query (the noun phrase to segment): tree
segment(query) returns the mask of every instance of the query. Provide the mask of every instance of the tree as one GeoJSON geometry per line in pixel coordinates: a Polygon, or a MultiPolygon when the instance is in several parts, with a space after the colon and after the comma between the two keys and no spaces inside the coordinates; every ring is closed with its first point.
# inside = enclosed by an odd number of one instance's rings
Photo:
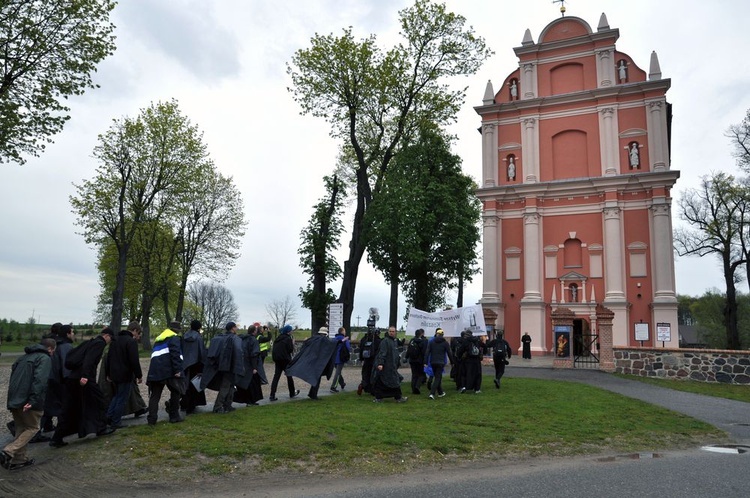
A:
{"type": "Polygon", "coordinates": [[[70,96],[82,94],[86,89],[97,87],[90,78],[98,63],[113,53],[115,47],[114,26],[108,19],[117,2],[111,0],[5,0],[0,8],[0,114],[0,162],[25,163],[24,154],[38,155],[52,141],[51,137],[60,132],[68,118],[69,109],[62,101],[70,96]]]}
{"type": "Polygon", "coordinates": [[[195,318],[202,322],[204,333],[202,338],[207,342],[218,333],[223,330],[226,323],[230,321],[236,321],[238,317],[238,309],[235,303],[231,291],[222,285],[212,283],[200,282],[194,282],[189,285],[187,293],[190,300],[196,307],[200,314],[195,318]]]}
{"type": "Polygon", "coordinates": [[[287,295],[283,300],[275,300],[270,303],[266,304],[265,309],[271,320],[273,326],[277,329],[279,329],[293,320],[296,315],[296,307],[290,296],[287,295]]]}
{"type": "Polygon", "coordinates": [[[367,214],[364,238],[368,248],[368,259],[392,287],[389,325],[395,325],[398,314],[396,286],[401,283],[410,306],[431,312],[444,305],[446,289],[462,285],[463,279],[470,279],[476,271],[476,246],[480,237],[481,204],[474,194],[476,187],[472,179],[461,172],[461,159],[450,152],[450,140],[432,125],[423,124],[416,142],[405,147],[394,160],[385,178],[380,195],[372,203],[367,214]]]}
{"type": "Polygon", "coordinates": [[[339,277],[341,273],[341,268],[331,253],[338,248],[340,243],[340,236],[343,230],[340,214],[344,199],[343,185],[336,174],[333,177],[324,177],[326,194],[316,205],[308,225],[302,230],[301,235],[302,242],[298,250],[300,257],[300,266],[303,272],[309,275],[309,282],[305,289],[300,288],[300,297],[303,307],[311,310],[311,326],[313,331],[326,324],[326,312],[328,305],[335,301],[336,297],[332,290],[327,287],[328,282],[339,277]]]}
{"type": "MultiPolygon", "coordinates": [[[[112,291],[112,309],[110,326],[117,331],[122,325],[123,303],[127,264],[131,249],[138,231],[168,218],[174,211],[179,199],[189,196],[189,176],[206,161],[207,152],[197,128],[180,112],[176,101],[153,104],[142,111],[138,117],[116,120],[107,132],[99,136],[99,143],[94,150],[94,156],[100,162],[95,177],[76,186],[77,195],[69,199],[78,218],[77,222],[87,243],[100,245],[109,240],[114,244],[117,254],[115,286],[112,291]]],[[[148,335],[144,334],[144,344],[148,344],[148,335]]]]}
{"type": "Polygon", "coordinates": [[[737,161],[738,167],[746,173],[750,173],[750,110],[748,110],[746,116],[741,123],[730,126],[726,133],[726,137],[730,138],[733,149],[733,153],[737,161]]]}
{"type": "MultiPolygon", "coordinates": [[[[210,161],[200,168],[191,182],[191,193],[179,201],[179,208],[173,224],[179,249],[177,255],[179,262],[180,278],[176,309],[176,320],[181,321],[183,317],[183,308],[187,283],[190,276],[223,280],[239,256],[239,247],[247,225],[241,194],[230,178],[224,177],[210,161]]],[[[165,292],[164,302],[169,302],[168,296],[165,292]]],[[[171,287],[164,287],[167,292],[171,287]]]]}
{"type": "Polygon", "coordinates": [[[736,270],[745,263],[736,242],[743,228],[736,222],[743,203],[741,191],[733,176],[722,173],[714,173],[709,177],[703,177],[700,189],[688,189],[679,201],[681,219],[687,222],[692,228],[677,228],[674,237],[676,250],[680,256],[691,255],[705,256],[711,254],[718,256],[721,262],[726,289],[726,301],[723,312],[726,349],[740,349],[740,340],[738,332],[738,312],[736,283],[741,279],[736,270]]]}
{"type": "Polygon", "coordinates": [[[440,125],[453,121],[464,99],[465,90],[451,91],[440,81],[448,77],[473,74],[491,53],[481,38],[475,36],[471,28],[464,29],[465,18],[448,12],[443,4],[432,4],[429,0],[417,0],[413,6],[400,12],[402,43],[384,53],[376,46],[374,35],[357,42],[349,29],[345,29],[340,37],[316,35],[311,41],[311,47],[296,52],[288,69],[293,85],[290,90],[302,109],[302,113],[324,118],[330,123],[332,136],[342,140],[356,159],[356,207],[352,227],[348,258],[344,263],[342,284],[339,300],[344,303],[344,326],[349,329],[359,265],[367,248],[362,237],[366,210],[379,192],[390,163],[403,141],[407,140],[420,121],[431,121],[440,125]]]}

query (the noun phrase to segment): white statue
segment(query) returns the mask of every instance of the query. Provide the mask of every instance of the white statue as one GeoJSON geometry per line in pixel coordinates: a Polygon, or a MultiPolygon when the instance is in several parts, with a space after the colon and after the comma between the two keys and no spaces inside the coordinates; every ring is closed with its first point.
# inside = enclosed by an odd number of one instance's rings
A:
{"type": "Polygon", "coordinates": [[[511,100],[516,100],[518,96],[518,90],[517,85],[515,80],[512,80],[510,84],[510,90],[511,100]]]}
{"type": "Polygon", "coordinates": [[[508,170],[508,178],[510,181],[514,181],[516,176],[516,167],[514,163],[514,158],[512,155],[509,159],[509,163],[507,168],[508,170]]]}
{"type": "Polygon", "coordinates": [[[621,82],[625,81],[627,78],[627,70],[626,65],[624,60],[620,60],[620,64],[618,67],[618,72],[619,78],[621,82]]]}
{"type": "Polygon", "coordinates": [[[640,163],[639,156],[638,144],[635,142],[633,142],[629,150],[629,163],[631,169],[637,169],[640,163]]]}

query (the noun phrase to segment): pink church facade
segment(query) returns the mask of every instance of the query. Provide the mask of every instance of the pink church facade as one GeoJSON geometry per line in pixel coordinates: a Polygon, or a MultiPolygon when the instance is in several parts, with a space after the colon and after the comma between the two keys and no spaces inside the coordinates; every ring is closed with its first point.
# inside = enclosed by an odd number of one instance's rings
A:
{"type": "Polygon", "coordinates": [[[555,350],[551,313],[558,308],[569,308],[575,315],[573,334],[577,340],[597,334],[596,307],[600,303],[614,312],[613,344],[676,347],[678,342],[670,192],[680,173],[670,168],[670,135],[671,107],[665,99],[671,80],[662,78],[656,53],[651,54],[648,74],[628,55],[615,49],[620,30],[610,28],[603,13],[595,32],[582,18],[564,17],[549,23],[535,44],[528,29],[521,46],[514,49],[519,62],[495,92],[489,81],[482,105],[476,108],[482,123],[482,179],[477,194],[483,204],[483,283],[482,306],[496,313],[495,329],[502,329],[510,343],[518,348],[524,331],[532,335],[532,355],[552,354],[555,350]]]}

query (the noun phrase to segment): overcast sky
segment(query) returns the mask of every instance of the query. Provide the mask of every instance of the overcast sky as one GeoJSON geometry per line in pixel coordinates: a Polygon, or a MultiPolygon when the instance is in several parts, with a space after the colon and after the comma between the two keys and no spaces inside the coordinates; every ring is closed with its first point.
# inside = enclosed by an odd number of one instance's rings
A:
{"type": "MultiPolygon", "coordinates": [[[[264,305],[288,295],[295,299],[307,280],[298,267],[299,234],[323,192],[322,176],[331,173],[338,149],[324,120],[301,116],[289,92],[286,64],[296,50],[307,47],[313,34],[337,34],[350,25],[359,38],[375,33],[382,47],[391,47],[398,38],[397,11],[410,5],[410,0],[315,0],[280,2],[276,0],[125,0],[113,13],[117,37],[115,54],[100,65],[94,80],[102,87],[70,100],[71,120],[40,158],[30,158],[25,166],[0,164],[0,317],[24,321],[33,315],[40,322],[90,322],[99,290],[95,254],[77,233],[68,199],[75,183],[94,176],[93,147],[114,119],[135,115],[150,103],[176,98],[183,113],[199,126],[217,167],[232,177],[243,194],[249,228],[242,242],[242,255],[225,284],[234,293],[242,324],[269,320],[264,305]]],[[[743,0],[698,1],[694,0],[573,0],[566,3],[567,15],[583,18],[595,31],[603,11],[612,27],[621,30],[617,49],[630,55],[641,69],[648,70],[650,51],[656,50],[664,77],[673,80],[667,99],[673,104],[672,167],[682,173],[673,194],[673,218],[678,224],[676,204],[685,189],[697,186],[701,176],[715,170],[735,171],[729,140],[723,136],[728,126],[741,121],[750,105],[750,65],[745,53],[750,45],[750,2],[743,0]]],[[[478,180],[481,174],[480,119],[472,108],[481,104],[487,79],[497,86],[518,66],[513,47],[519,46],[527,27],[535,40],[546,25],[560,16],[559,5],[549,0],[448,0],[447,8],[465,17],[496,53],[477,74],[458,83],[468,86],[467,98],[453,131],[460,139],[454,151],[462,157],[464,171],[478,180]]],[[[721,270],[715,258],[677,259],[677,292],[697,296],[710,287],[722,288],[721,270]]],[[[383,326],[387,321],[389,291],[382,278],[365,264],[361,268],[352,323],[364,325],[369,307],[379,307],[383,326]]],[[[481,274],[466,288],[465,303],[475,303],[481,296],[481,274]]],[[[309,312],[298,307],[295,323],[309,327],[309,312]]],[[[340,281],[331,286],[338,294],[340,281]]],[[[339,263],[346,258],[342,248],[339,263]]],[[[348,235],[341,240],[346,249],[348,235]]]]}

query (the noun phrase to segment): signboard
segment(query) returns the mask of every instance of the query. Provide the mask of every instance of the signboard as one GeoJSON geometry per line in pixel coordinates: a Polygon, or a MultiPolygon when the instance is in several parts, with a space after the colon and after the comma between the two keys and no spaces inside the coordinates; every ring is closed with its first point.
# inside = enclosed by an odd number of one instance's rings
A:
{"type": "Polygon", "coordinates": [[[415,331],[420,328],[425,330],[425,334],[430,337],[434,334],[435,328],[443,328],[445,337],[456,337],[460,336],[461,332],[468,329],[472,331],[474,335],[483,335],[487,333],[481,305],[473,305],[459,308],[431,313],[419,310],[415,308],[410,308],[406,329],[406,335],[414,335],[415,331]]]}
{"type": "Polygon", "coordinates": [[[671,323],[657,323],[657,340],[663,342],[671,342],[671,323]]]}
{"type": "Polygon", "coordinates": [[[339,328],[343,327],[344,309],[344,303],[331,303],[328,308],[328,322],[329,336],[331,337],[335,336],[339,328]]]}
{"type": "Polygon", "coordinates": [[[648,323],[635,323],[635,341],[649,341],[649,330],[648,323]]]}

